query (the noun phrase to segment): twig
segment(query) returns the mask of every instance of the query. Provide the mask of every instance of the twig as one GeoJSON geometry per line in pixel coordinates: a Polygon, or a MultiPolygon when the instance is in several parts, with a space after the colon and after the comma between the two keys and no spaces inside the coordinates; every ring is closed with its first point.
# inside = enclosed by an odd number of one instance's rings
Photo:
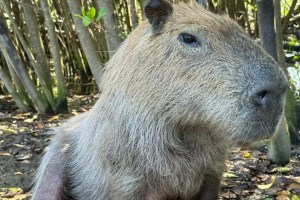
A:
{"type": "Polygon", "coordinates": [[[41,10],[39,7],[24,3],[21,2],[17,0],[9,0],[11,1],[19,4],[26,7],[32,8],[37,10],[41,10]]]}
{"type": "Polygon", "coordinates": [[[282,31],[284,34],[288,26],[288,23],[293,14],[298,0],[293,0],[293,1],[288,13],[287,14],[283,19],[282,27],[282,31]]]}

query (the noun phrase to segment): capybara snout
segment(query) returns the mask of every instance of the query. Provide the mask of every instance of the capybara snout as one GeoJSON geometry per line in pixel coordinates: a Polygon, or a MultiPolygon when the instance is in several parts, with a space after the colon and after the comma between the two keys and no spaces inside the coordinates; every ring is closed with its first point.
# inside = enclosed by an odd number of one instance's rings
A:
{"type": "Polygon", "coordinates": [[[252,103],[253,108],[257,110],[257,112],[263,115],[270,115],[272,110],[279,110],[281,113],[283,110],[283,106],[285,93],[288,86],[287,79],[280,70],[276,70],[280,67],[274,63],[274,67],[260,67],[257,69],[252,69],[255,71],[252,73],[257,75],[252,79],[252,84],[250,84],[249,93],[250,102],[252,103]]]}
{"type": "Polygon", "coordinates": [[[248,122],[246,123],[250,127],[247,135],[241,134],[237,138],[244,137],[243,142],[266,138],[270,137],[275,132],[276,126],[284,113],[285,95],[286,90],[288,86],[288,82],[286,77],[279,67],[273,59],[267,57],[264,53],[265,56],[264,61],[269,61],[267,65],[259,62],[259,58],[256,67],[250,67],[247,77],[248,85],[245,90],[246,95],[244,101],[245,113],[249,113],[248,116],[248,122]],[[248,108],[248,112],[246,111],[248,108]]]}

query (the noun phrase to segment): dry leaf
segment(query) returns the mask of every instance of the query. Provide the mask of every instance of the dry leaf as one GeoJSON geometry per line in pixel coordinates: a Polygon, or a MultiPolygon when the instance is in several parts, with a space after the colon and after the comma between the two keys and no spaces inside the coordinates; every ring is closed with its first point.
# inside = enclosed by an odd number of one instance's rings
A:
{"type": "Polygon", "coordinates": [[[0,156],[11,156],[11,154],[6,152],[0,152],[0,156]]]}
{"type": "Polygon", "coordinates": [[[274,183],[276,179],[276,177],[275,176],[271,176],[271,179],[269,184],[265,184],[257,185],[258,188],[264,190],[271,188],[274,183]]]}
{"type": "Polygon", "coordinates": [[[231,172],[224,172],[223,175],[224,178],[237,178],[238,176],[231,172]]]}
{"type": "Polygon", "coordinates": [[[292,170],[292,168],[288,167],[277,167],[273,169],[272,168],[271,172],[288,172],[292,170]]]}
{"type": "Polygon", "coordinates": [[[300,177],[292,177],[291,179],[296,182],[300,183],[300,177]]]}
{"type": "Polygon", "coordinates": [[[59,117],[60,116],[57,115],[53,116],[46,121],[51,122],[52,122],[59,119],[59,117]]]}
{"type": "Polygon", "coordinates": [[[28,118],[30,119],[25,119],[24,122],[28,123],[32,123],[33,122],[33,118],[28,118]]]}
{"type": "Polygon", "coordinates": [[[291,199],[287,196],[283,195],[280,195],[276,197],[276,200],[289,200],[291,199]]]}
{"type": "Polygon", "coordinates": [[[287,188],[289,190],[296,189],[300,190],[300,184],[296,183],[294,183],[290,184],[287,188]]]}
{"type": "Polygon", "coordinates": [[[16,130],[8,128],[4,129],[4,131],[11,133],[17,134],[16,133],[18,132],[16,130]]]}
{"type": "Polygon", "coordinates": [[[283,191],[279,191],[277,194],[277,196],[276,200],[290,200],[289,196],[291,195],[289,191],[285,190],[281,190],[283,191]]]}

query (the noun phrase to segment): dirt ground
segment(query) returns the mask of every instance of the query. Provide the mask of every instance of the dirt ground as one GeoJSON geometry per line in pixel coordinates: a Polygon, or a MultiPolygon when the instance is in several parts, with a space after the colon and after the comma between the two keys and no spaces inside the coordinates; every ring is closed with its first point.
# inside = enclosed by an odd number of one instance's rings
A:
{"type": "Polygon", "coordinates": [[[49,131],[58,126],[69,118],[89,110],[96,100],[97,96],[90,95],[92,96],[75,96],[68,100],[69,101],[70,113],[68,114],[52,115],[39,115],[36,113],[20,113],[10,97],[0,96],[0,199],[28,199],[28,193],[32,187],[32,182],[34,178],[34,174],[39,164],[42,154],[49,143],[51,141],[52,135],[47,134],[49,131]]]}
{"type": "MultiPolygon", "coordinates": [[[[89,110],[97,99],[97,96],[92,95],[90,96],[75,96],[69,99],[70,114],[40,116],[35,113],[19,113],[11,98],[0,95],[0,199],[29,199],[30,195],[29,192],[32,186],[32,182],[36,168],[38,167],[40,159],[45,148],[51,140],[52,136],[45,133],[53,128],[58,126],[64,121],[73,116],[89,110]]],[[[300,200],[300,147],[293,147],[292,159],[287,166],[281,167],[270,163],[267,157],[267,147],[263,146],[255,150],[245,150],[233,149],[227,161],[227,169],[222,182],[220,199],[254,199],[263,199],[268,200],[272,199],[283,200],[300,200]]]]}

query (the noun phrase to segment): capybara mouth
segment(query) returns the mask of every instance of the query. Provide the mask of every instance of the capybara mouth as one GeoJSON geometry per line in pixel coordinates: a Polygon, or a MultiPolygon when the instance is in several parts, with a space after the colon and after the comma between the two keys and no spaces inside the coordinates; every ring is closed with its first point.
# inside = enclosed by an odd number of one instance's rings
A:
{"type": "MultiPolygon", "coordinates": [[[[282,114],[278,114],[276,115],[270,116],[262,118],[263,117],[257,117],[257,116],[252,120],[247,120],[245,124],[241,125],[242,127],[241,131],[237,134],[234,135],[233,139],[235,139],[238,143],[242,142],[246,142],[249,143],[265,139],[269,139],[273,136],[275,132],[282,114]]],[[[283,112],[278,112],[281,113],[283,112]]]]}

